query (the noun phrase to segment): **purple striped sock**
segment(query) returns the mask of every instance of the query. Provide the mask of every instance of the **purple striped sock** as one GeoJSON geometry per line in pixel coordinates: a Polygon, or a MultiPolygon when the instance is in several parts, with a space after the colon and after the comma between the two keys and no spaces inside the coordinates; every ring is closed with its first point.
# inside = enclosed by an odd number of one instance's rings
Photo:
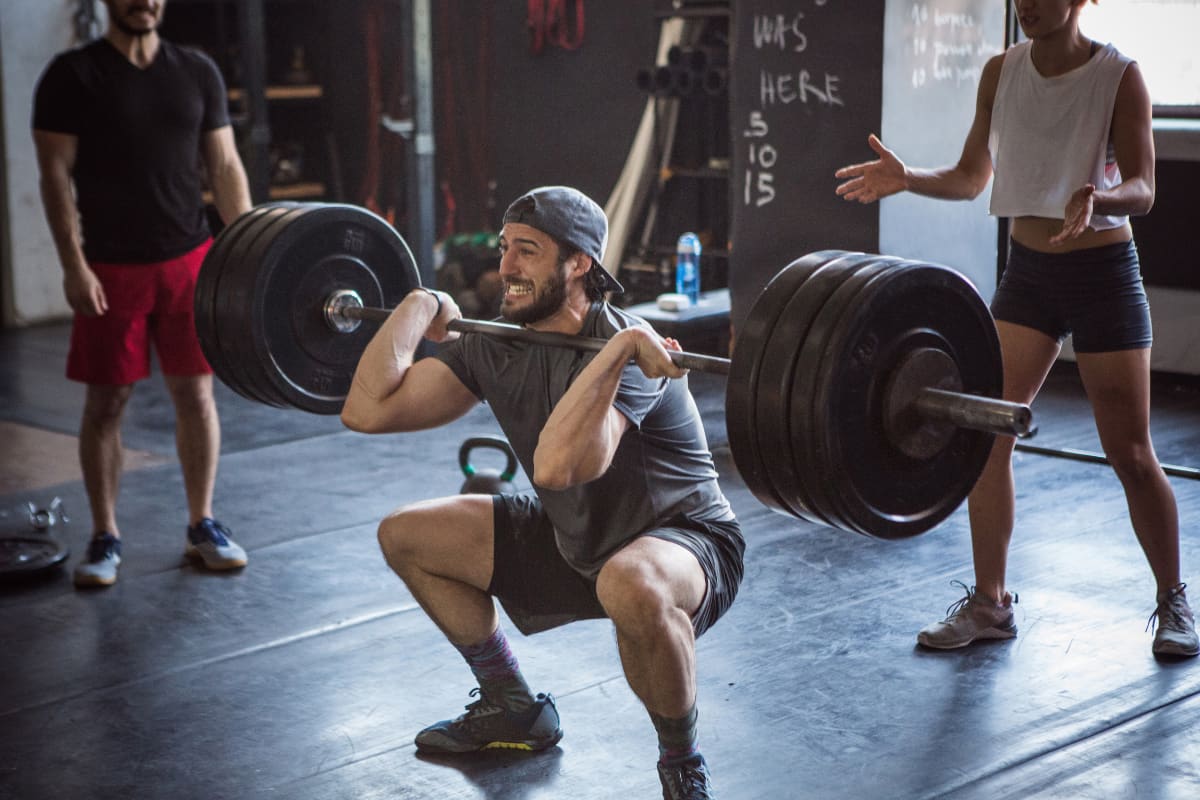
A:
{"type": "Polygon", "coordinates": [[[497,628],[486,640],[476,644],[456,647],[463,656],[485,693],[494,701],[516,708],[526,707],[533,702],[533,696],[520,671],[518,662],[501,628],[497,628]]]}

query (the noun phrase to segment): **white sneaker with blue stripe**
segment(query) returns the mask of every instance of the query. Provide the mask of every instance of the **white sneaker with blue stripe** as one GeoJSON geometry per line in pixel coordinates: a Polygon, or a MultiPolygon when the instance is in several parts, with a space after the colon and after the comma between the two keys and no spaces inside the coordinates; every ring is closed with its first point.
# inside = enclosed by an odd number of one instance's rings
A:
{"type": "Polygon", "coordinates": [[[247,563],[247,555],[243,548],[233,541],[229,530],[217,520],[206,517],[188,528],[185,554],[191,558],[201,560],[208,569],[217,570],[226,570],[244,567],[247,563]]]}
{"type": "Polygon", "coordinates": [[[111,533],[106,531],[94,535],[89,544],[84,560],[76,566],[73,576],[74,584],[80,587],[112,585],[116,581],[118,568],[121,561],[121,540],[111,533]]]}

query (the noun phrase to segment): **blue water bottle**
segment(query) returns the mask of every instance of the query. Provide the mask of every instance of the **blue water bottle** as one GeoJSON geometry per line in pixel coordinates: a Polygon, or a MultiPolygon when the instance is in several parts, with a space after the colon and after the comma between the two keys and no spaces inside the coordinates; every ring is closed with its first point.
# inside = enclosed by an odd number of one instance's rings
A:
{"type": "Polygon", "coordinates": [[[687,296],[691,304],[695,306],[699,301],[700,285],[700,266],[701,244],[695,233],[687,232],[680,236],[677,244],[676,257],[676,271],[675,275],[676,293],[687,296]]]}

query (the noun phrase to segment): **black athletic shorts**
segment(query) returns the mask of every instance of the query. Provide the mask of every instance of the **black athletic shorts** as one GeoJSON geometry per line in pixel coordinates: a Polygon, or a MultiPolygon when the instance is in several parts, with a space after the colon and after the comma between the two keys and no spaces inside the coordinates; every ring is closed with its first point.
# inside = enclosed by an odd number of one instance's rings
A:
{"type": "Polygon", "coordinates": [[[1150,311],[1143,285],[1137,251],[1133,241],[1057,254],[1037,252],[1010,240],[1009,258],[990,308],[995,319],[1035,329],[1060,342],[1069,334],[1073,334],[1073,348],[1078,353],[1096,353],[1149,348],[1152,343],[1150,311]]]}
{"type": "MultiPolygon", "coordinates": [[[[497,597],[517,628],[526,635],[549,629],[577,620],[603,618],[607,616],[597,597],[595,581],[575,571],[562,557],[557,547],[553,527],[535,494],[494,495],[494,568],[489,593],[497,597]]],[[[705,594],[692,620],[695,635],[699,637],[718,620],[731,605],[737,593],[743,574],[744,541],[736,519],[725,522],[702,522],[680,518],[669,520],[662,526],[642,533],[682,545],[697,558],[707,578],[705,594]]]]}

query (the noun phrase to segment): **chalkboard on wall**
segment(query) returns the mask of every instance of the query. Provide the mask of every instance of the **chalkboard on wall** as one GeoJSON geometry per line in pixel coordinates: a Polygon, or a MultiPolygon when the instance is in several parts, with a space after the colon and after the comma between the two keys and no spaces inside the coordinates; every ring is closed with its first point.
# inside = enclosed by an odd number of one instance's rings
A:
{"type": "Polygon", "coordinates": [[[881,110],[884,0],[740,0],[734,3],[731,88],[732,200],[730,287],[735,332],[760,291],[776,272],[803,254],[824,249],[876,251],[878,242],[878,208],[848,203],[835,195],[837,167],[863,159],[862,144],[868,131],[879,131],[881,110]]]}
{"type": "MultiPolygon", "coordinates": [[[[933,167],[956,163],[974,116],[980,75],[988,59],[1004,50],[1006,4],[988,0],[888,0],[884,25],[882,141],[910,166],[933,167]]],[[[976,199],[968,202],[947,202],[904,193],[881,201],[879,211],[879,248],[887,254],[944,264],[965,273],[990,301],[996,282],[997,221],[988,215],[990,187],[976,199]]],[[[867,130],[859,133],[857,162],[875,157],[866,143],[867,130]]]]}

